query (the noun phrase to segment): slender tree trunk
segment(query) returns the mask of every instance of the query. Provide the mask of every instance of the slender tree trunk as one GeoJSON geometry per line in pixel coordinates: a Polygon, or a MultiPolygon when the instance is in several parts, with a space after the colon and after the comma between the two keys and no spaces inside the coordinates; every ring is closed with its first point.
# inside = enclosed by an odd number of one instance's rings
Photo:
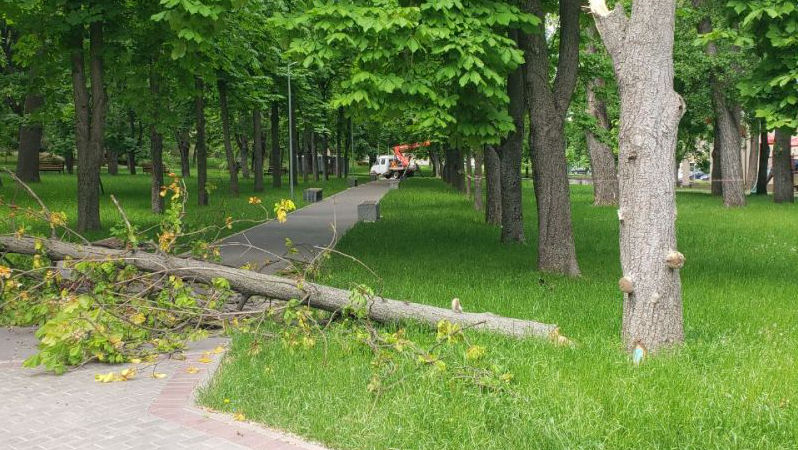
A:
{"type": "Polygon", "coordinates": [[[624,294],[623,317],[623,339],[628,351],[638,347],[652,351],[682,342],[684,337],[680,275],[679,270],[684,261],[676,246],[675,220],[676,216],[674,169],[678,125],[685,108],[683,100],[673,89],[673,50],[675,19],[675,0],[634,0],[628,19],[621,2],[610,12],[603,1],[591,1],[591,8],[603,41],[613,60],[621,101],[619,144],[619,206],[621,263],[623,272],[619,285],[624,294]]]}
{"type": "Polygon", "coordinates": [[[238,176],[238,165],[234,156],[232,148],[230,132],[229,110],[227,96],[227,82],[220,77],[217,81],[217,85],[219,96],[220,107],[224,145],[229,174],[230,192],[235,195],[239,195],[238,176]]]}
{"type": "Polygon", "coordinates": [[[293,147],[293,157],[289,156],[292,160],[291,165],[289,169],[292,173],[294,187],[298,185],[298,157],[299,149],[298,144],[299,140],[298,129],[296,119],[296,102],[292,101],[289,109],[289,113],[291,117],[291,125],[289,132],[289,137],[291,140],[293,147]]]}
{"type": "Polygon", "coordinates": [[[242,131],[237,137],[237,140],[239,148],[239,162],[238,164],[241,169],[243,178],[247,180],[250,176],[249,169],[249,145],[248,138],[246,133],[242,131]]]}
{"type": "Polygon", "coordinates": [[[44,104],[44,97],[40,94],[30,91],[25,94],[23,123],[19,130],[19,148],[16,169],[16,174],[18,178],[25,182],[40,182],[39,169],[39,151],[41,147],[42,133],[42,125],[40,120],[32,116],[36,114],[44,104]]]}
{"type": "Polygon", "coordinates": [[[770,158],[770,147],[768,141],[768,134],[763,121],[761,125],[761,129],[759,145],[760,145],[759,151],[758,168],[757,172],[756,191],[756,195],[767,195],[768,175],[768,165],[770,158]]]}
{"type": "MultiPolygon", "coordinates": [[[[500,158],[501,173],[500,178],[501,188],[499,192],[501,196],[501,234],[500,238],[502,242],[525,242],[523,223],[521,166],[523,150],[523,146],[525,101],[523,75],[523,68],[519,67],[508,76],[507,91],[510,100],[509,111],[514,123],[515,130],[509,134],[502,144],[498,154],[500,158]]],[[[512,31],[513,39],[518,40],[517,31],[512,31]]]]}
{"type": "Polygon", "coordinates": [[[181,176],[184,178],[190,178],[190,157],[189,153],[190,149],[190,142],[189,131],[186,129],[181,129],[176,132],[176,138],[180,155],[181,167],[181,176]]]}
{"type": "Polygon", "coordinates": [[[197,139],[195,147],[195,153],[197,173],[198,189],[197,195],[198,197],[198,205],[205,206],[209,204],[209,197],[206,185],[207,183],[207,161],[206,124],[204,112],[204,82],[200,77],[196,77],[195,81],[196,89],[195,107],[196,111],[197,139]]]}
{"type": "MultiPolygon", "coordinates": [[[[567,175],[567,162],[565,152],[565,119],[575,85],[579,61],[579,16],[580,2],[576,0],[560,0],[560,39],[557,72],[553,85],[549,82],[549,68],[548,45],[543,33],[528,34],[525,44],[526,66],[526,91],[530,112],[532,141],[531,145],[533,168],[533,176],[538,216],[538,270],[576,276],[580,273],[577,261],[571,219],[570,191],[567,175]]],[[[545,21],[541,0],[531,0],[527,3],[530,12],[545,21]]]]}
{"type": "Polygon", "coordinates": [[[254,159],[253,163],[254,181],[254,192],[264,192],[264,169],[264,150],[262,130],[261,119],[261,111],[259,107],[255,107],[253,110],[253,136],[254,140],[253,145],[253,153],[254,159]]]}
{"type": "MultiPolygon", "coordinates": [[[[615,157],[610,147],[599,139],[591,130],[587,129],[585,133],[591,164],[594,193],[594,205],[599,206],[618,205],[618,183],[615,157]]],[[[604,87],[604,79],[596,78],[587,82],[586,86],[587,106],[587,113],[595,118],[597,127],[609,131],[610,127],[605,101],[597,95],[596,91],[604,87]]],[[[591,43],[589,47],[589,53],[595,53],[595,48],[591,43]]]]}
{"type": "MultiPolygon", "coordinates": [[[[132,143],[128,150],[128,168],[131,175],[136,175],[136,160],[135,156],[136,148],[132,143]]],[[[131,135],[130,134],[131,144],[134,140],[136,135],[135,114],[133,110],[129,110],[129,119],[131,135]]]]}
{"type": "Polygon", "coordinates": [[[275,188],[281,188],[282,172],[282,154],[279,141],[279,108],[277,102],[272,102],[271,108],[270,121],[271,143],[271,153],[270,162],[272,173],[272,186],[275,188]]]}
{"type": "MultiPolygon", "coordinates": [[[[316,146],[316,134],[311,131],[310,140],[310,148],[311,168],[313,175],[314,181],[319,181],[318,153],[316,146]]],[[[327,158],[326,155],[323,155],[324,162],[327,158]]]]}
{"type": "Polygon", "coordinates": [[[437,166],[438,164],[438,156],[436,152],[432,150],[430,150],[429,155],[430,164],[431,168],[431,174],[433,178],[437,178],[439,175],[437,166]]]}
{"type": "Polygon", "coordinates": [[[502,212],[501,177],[501,162],[498,154],[495,148],[491,146],[486,146],[484,159],[486,183],[486,223],[493,225],[501,225],[502,212]]]}
{"type": "Polygon", "coordinates": [[[76,140],[78,163],[77,181],[78,185],[78,231],[96,230],[101,228],[99,212],[99,173],[102,156],[102,125],[105,103],[102,74],[102,23],[96,22],[90,26],[90,73],[92,85],[91,109],[89,106],[90,98],[86,82],[82,30],[75,35],[72,53],[72,70],[73,90],[75,101],[76,140]],[[99,138],[101,142],[95,142],[94,138],[99,138]]]}
{"type": "Polygon", "coordinates": [[[471,197],[472,190],[473,172],[471,162],[471,150],[465,152],[466,176],[465,191],[467,196],[471,197]]]}
{"type": "Polygon", "coordinates": [[[711,195],[716,196],[723,196],[722,173],[722,165],[721,161],[722,159],[721,148],[722,144],[721,139],[721,132],[718,132],[719,127],[716,119],[714,123],[714,128],[716,131],[715,138],[713,142],[713,148],[711,152],[711,167],[710,171],[711,191],[711,195]]]}
{"type": "Polygon", "coordinates": [[[681,185],[684,187],[691,187],[690,172],[690,164],[687,159],[683,159],[681,163],[681,173],[682,171],[681,185]]]}
{"type": "Polygon", "coordinates": [[[65,167],[68,174],[71,175],[74,173],[74,153],[71,148],[69,149],[68,149],[64,156],[65,160],[65,167]]]}
{"type": "Polygon", "coordinates": [[[482,173],[483,175],[483,151],[478,149],[474,153],[474,210],[480,211],[484,208],[483,203],[483,192],[482,188],[483,178],[482,173]]]}
{"type": "Polygon", "coordinates": [[[336,169],[335,167],[336,176],[340,178],[343,172],[341,167],[342,165],[341,161],[342,155],[341,149],[342,149],[343,126],[344,122],[344,111],[343,107],[339,107],[338,110],[337,122],[336,145],[336,169]]]}
{"type": "Polygon", "coordinates": [[[748,159],[748,165],[746,175],[746,188],[751,190],[752,192],[755,190],[757,171],[757,166],[759,155],[759,121],[757,121],[749,127],[749,139],[748,144],[749,148],[748,159]]]}
{"type": "MultiPolygon", "coordinates": [[[[712,102],[715,115],[715,135],[714,140],[718,149],[719,162],[713,159],[713,195],[719,189],[726,207],[737,207],[745,205],[745,190],[740,152],[741,142],[739,118],[735,111],[736,106],[730,103],[726,97],[726,89],[723,83],[714,73],[709,73],[709,82],[712,93],[712,102]],[[716,186],[714,169],[717,162],[720,187],[716,186]]],[[[705,17],[698,25],[698,33],[703,34],[711,32],[713,28],[709,17],[705,17]]],[[[712,59],[717,56],[717,46],[711,41],[707,46],[706,52],[712,59]]],[[[700,6],[703,0],[693,0],[693,6],[700,6]]]]}
{"type": "Polygon", "coordinates": [[[302,163],[303,181],[307,184],[311,171],[311,148],[312,132],[308,127],[303,134],[303,142],[302,163]]]}
{"type": "Polygon", "coordinates": [[[152,121],[150,125],[151,159],[152,166],[151,179],[151,211],[158,214],[163,213],[164,207],[163,197],[161,197],[160,192],[163,185],[164,170],[163,159],[163,135],[158,131],[157,126],[159,122],[159,111],[161,100],[160,95],[159,76],[156,72],[155,68],[152,68],[150,74],[150,86],[152,107],[152,121]]]}
{"type": "MultiPolygon", "coordinates": [[[[328,139],[326,133],[324,135],[321,152],[322,158],[322,169],[324,176],[325,181],[329,180],[330,171],[329,166],[329,160],[330,158],[328,152],[328,139]]],[[[343,171],[341,169],[341,159],[339,154],[336,159],[336,175],[340,177],[343,175],[343,171]]],[[[318,180],[318,176],[316,179],[318,180]]]]}
{"type": "Polygon", "coordinates": [[[775,137],[773,157],[773,179],[774,185],[773,198],[775,203],[794,203],[794,179],[792,170],[791,147],[791,136],[795,130],[788,128],[778,128],[775,132],[775,137]]]}
{"type": "Polygon", "coordinates": [[[349,177],[349,159],[354,153],[354,141],[352,119],[351,117],[347,119],[347,124],[349,140],[345,145],[343,161],[343,171],[344,177],[349,177]]]}

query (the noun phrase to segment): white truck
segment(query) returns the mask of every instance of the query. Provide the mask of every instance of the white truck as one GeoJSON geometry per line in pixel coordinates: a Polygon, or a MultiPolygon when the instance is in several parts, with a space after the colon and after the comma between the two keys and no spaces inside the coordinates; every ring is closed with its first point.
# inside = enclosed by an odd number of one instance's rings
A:
{"type": "Polygon", "coordinates": [[[413,175],[418,169],[418,165],[405,155],[406,151],[422,147],[426,147],[430,145],[429,141],[410,144],[402,144],[393,147],[394,155],[381,155],[377,157],[376,162],[370,169],[370,174],[380,176],[387,178],[402,178],[413,175]]]}

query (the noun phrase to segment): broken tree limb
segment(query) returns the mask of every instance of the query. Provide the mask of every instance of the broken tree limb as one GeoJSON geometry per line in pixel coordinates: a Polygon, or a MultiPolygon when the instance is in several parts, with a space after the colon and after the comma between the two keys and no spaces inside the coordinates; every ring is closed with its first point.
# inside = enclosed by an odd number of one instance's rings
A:
{"type": "MultiPolygon", "coordinates": [[[[101,261],[119,261],[144,271],[166,273],[210,284],[214,278],[222,277],[228,280],[231,289],[247,296],[255,295],[282,300],[300,299],[312,307],[329,311],[339,311],[350,305],[350,292],[342,289],[234,268],[210,262],[167,255],[161,255],[138,250],[120,250],[88,245],[80,245],[53,239],[42,239],[30,237],[0,236],[0,251],[22,254],[36,254],[37,240],[51,260],[101,261]]],[[[435,327],[440,320],[446,320],[461,326],[494,332],[515,337],[535,337],[551,339],[556,343],[563,343],[564,337],[560,336],[556,325],[499,316],[489,313],[456,312],[449,309],[373,296],[368,305],[368,315],[371,320],[384,323],[406,320],[413,320],[435,327]]]]}

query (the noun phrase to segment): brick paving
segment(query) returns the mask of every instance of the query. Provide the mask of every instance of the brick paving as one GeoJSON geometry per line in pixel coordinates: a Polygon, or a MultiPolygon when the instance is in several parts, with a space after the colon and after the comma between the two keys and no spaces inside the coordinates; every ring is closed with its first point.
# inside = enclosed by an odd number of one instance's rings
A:
{"type": "Polygon", "coordinates": [[[195,406],[194,395],[197,388],[207,382],[217,367],[223,354],[210,353],[212,363],[204,364],[197,361],[203,354],[227,342],[222,339],[210,339],[194,344],[186,354],[186,360],[163,360],[158,363],[155,370],[167,374],[166,379],[151,378],[152,368],[140,370],[135,378],[126,382],[100,383],[94,380],[94,373],[122,370],[130,365],[111,365],[90,364],[60,376],[53,375],[38,369],[21,368],[22,360],[36,350],[32,329],[0,328],[0,449],[238,449],[250,448],[267,449],[323,449],[292,436],[249,423],[235,421],[228,415],[211,412],[195,406]],[[192,374],[185,371],[189,367],[199,368],[199,372],[192,374]]]}

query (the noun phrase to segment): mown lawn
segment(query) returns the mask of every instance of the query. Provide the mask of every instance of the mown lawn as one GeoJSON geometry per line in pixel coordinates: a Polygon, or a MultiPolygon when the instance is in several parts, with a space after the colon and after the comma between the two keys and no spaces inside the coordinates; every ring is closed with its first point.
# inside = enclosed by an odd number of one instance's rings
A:
{"type": "MultiPolygon", "coordinates": [[[[288,179],[284,177],[282,188],[276,189],[271,186],[271,176],[264,178],[265,191],[256,195],[253,191],[253,179],[239,178],[240,196],[233,196],[228,189],[227,171],[212,169],[208,171],[208,184],[214,186],[207,208],[196,206],[196,178],[189,178],[185,180],[189,196],[185,220],[190,231],[210,226],[223,226],[222,235],[230,234],[249,227],[267,218],[263,210],[248,203],[249,196],[258,196],[269,213],[269,217],[273,217],[273,204],[281,199],[290,197],[288,179]],[[224,228],[226,216],[243,222],[234,223],[232,230],[224,228]]],[[[114,176],[105,174],[101,176],[105,192],[101,197],[101,216],[102,230],[85,233],[86,237],[93,240],[108,237],[110,228],[121,223],[121,217],[109,195],[114,195],[122,206],[131,222],[142,231],[158,224],[161,218],[150,211],[150,175],[141,173],[134,175],[123,173],[125,168],[120,168],[120,175],[114,176]]],[[[41,182],[30,185],[52,211],[62,211],[66,213],[71,227],[75,228],[77,220],[76,204],[77,188],[76,176],[56,173],[42,173],[41,182]]],[[[5,202],[38,208],[32,198],[4,173],[0,173],[3,183],[0,189],[0,197],[5,202]]],[[[326,181],[304,183],[300,174],[299,185],[295,189],[294,202],[298,208],[304,206],[302,190],[309,187],[323,187],[325,197],[347,188],[347,180],[333,177],[326,181]]],[[[42,231],[42,224],[28,223],[28,230],[42,231]]],[[[24,220],[17,219],[15,226],[23,225],[24,220]]],[[[214,231],[206,236],[211,239],[218,232],[214,231]]],[[[2,209],[0,216],[7,214],[8,209],[2,209]]],[[[360,175],[361,181],[368,179],[360,175]]],[[[167,184],[171,181],[166,177],[167,184]]]]}
{"type": "MultiPolygon", "coordinates": [[[[448,306],[453,296],[460,298],[465,309],[556,323],[578,345],[574,348],[557,347],[537,340],[516,340],[468,331],[469,339],[487,347],[487,357],[515,374],[509,393],[483,392],[464,383],[447,383],[425,371],[411,372],[398,386],[377,398],[366,389],[371,374],[369,349],[334,331],[326,344],[307,350],[287,350],[279,338],[264,343],[256,355],[247,336],[237,336],[227,362],[199,400],[215,409],[242,412],[247,418],[290,431],[337,448],[795,448],[798,437],[798,205],[773,205],[768,199],[750,198],[746,209],[724,210],[719,199],[700,193],[679,193],[678,243],[688,262],[682,272],[687,343],[676,352],[659,355],[634,368],[620,345],[621,298],[616,285],[619,274],[616,209],[591,207],[591,187],[575,186],[572,195],[577,250],[583,277],[574,280],[535,272],[535,216],[531,186],[524,186],[527,245],[499,245],[499,230],[484,224],[481,212],[474,211],[468,199],[434,179],[411,179],[381,201],[382,222],[357,225],[343,238],[337,249],[360,258],[382,278],[378,279],[346,258],[332,257],[321,277],[323,282],[342,287],[364,282],[389,297],[448,306]]],[[[423,342],[434,341],[434,332],[408,324],[408,336],[423,342]]]]}

